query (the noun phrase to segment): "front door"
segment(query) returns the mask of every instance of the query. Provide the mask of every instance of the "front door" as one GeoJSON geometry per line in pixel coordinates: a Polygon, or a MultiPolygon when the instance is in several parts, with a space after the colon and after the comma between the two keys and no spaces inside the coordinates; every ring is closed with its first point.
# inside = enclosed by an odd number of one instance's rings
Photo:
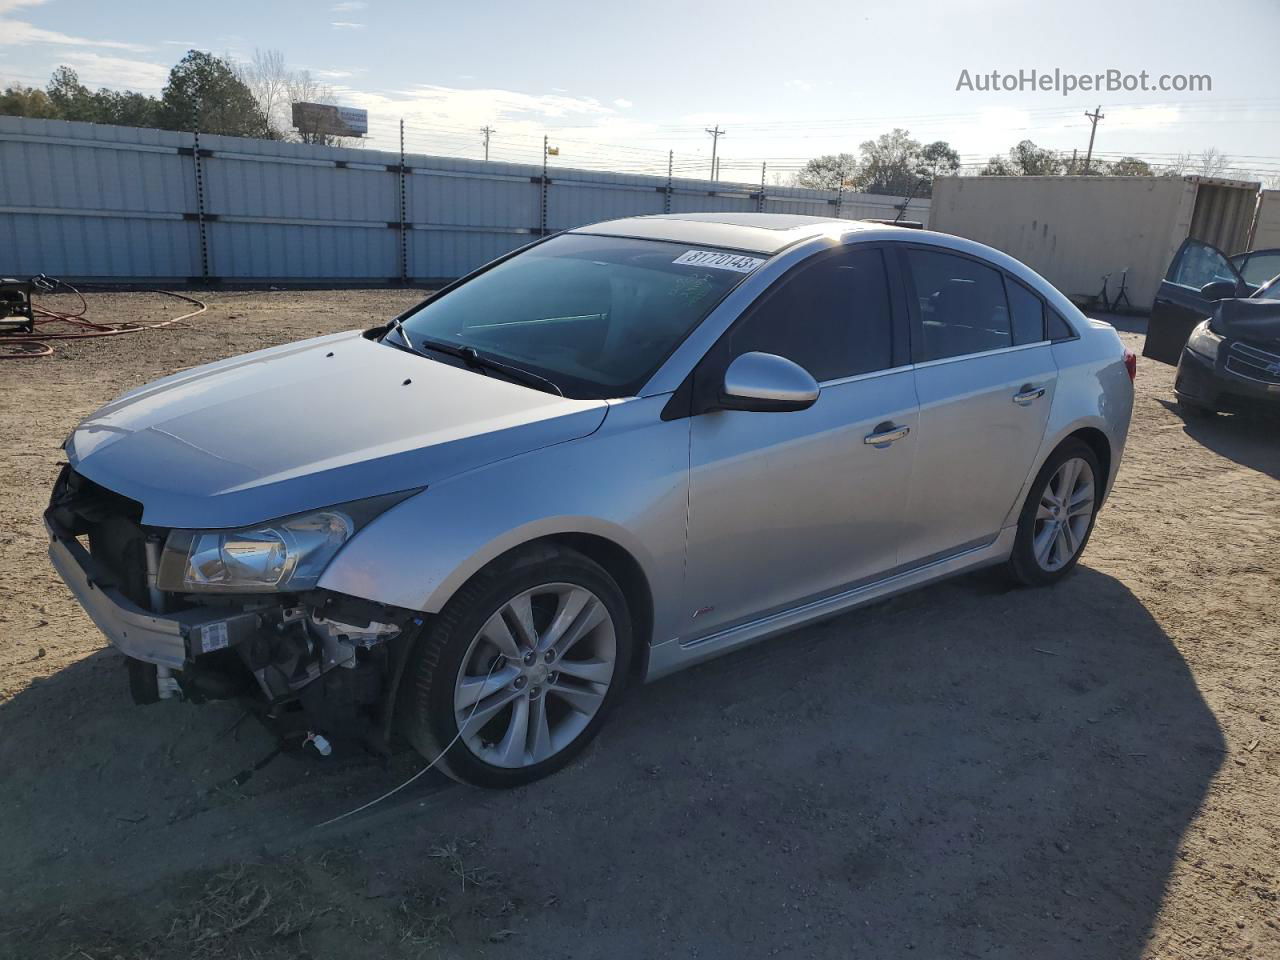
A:
{"type": "Polygon", "coordinates": [[[815,258],[787,276],[760,298],[708,354],[696,376],[719,379],[730,361],[744,352],[759,351],[785,356],[806,368],[822,386],[817,402],[804,411],[780,413],[715,410],[694,416],[691,429],[685,638],[693,639],[879,575],[896,565],[898,537],[916,450],[917,404],[904,342],[895,340],[895,320],[883,249],[857,245],[815,258]],[[875,441],[877,433],[898,438],[875,441]]]}
{"type": "Polygon", "coordinates": [[[900,562],[915,566],[982,545],[997,537],[1020,492],[1042,443],[1058,375],[1050,344],[1049,309],[1036,293],[986,262],[935,248],[909,247],[904,253],[917,312],[914,374],[920,405],[919,444],[900,562]]]}
{"type": "Polygon", "coordinates": [[[1245,284],[1239,273],[1224,254],[1213,245],[1189,238],[1180,247],[1158,289],[1149,321],[1142,356],[1176,366],[1193,328],[1213,312],[1212,302],[1201,293],[1201,289],[1210,282],[1225,281],[1235,284],[1239,295],[1246,295],[1245,284]]]}

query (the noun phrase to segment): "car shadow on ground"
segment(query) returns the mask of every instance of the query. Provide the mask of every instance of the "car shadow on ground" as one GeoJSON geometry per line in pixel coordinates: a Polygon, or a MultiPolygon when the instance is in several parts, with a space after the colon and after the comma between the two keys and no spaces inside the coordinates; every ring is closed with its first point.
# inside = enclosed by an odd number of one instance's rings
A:
{"type": "Polygon", "coordinates": [[[1208,449],[1241,465],[1280,480],[1280,414],[1262,411],[1251,413],[1187,414],[1175,401],[1157,398],[1164,407],[1182,418],[1186,434],[1208,449]]]}
{"type": "MultiPolygon", "coordinates": [[[[520,934],[471,945],[491,956],[594,956],[802,956],[1080,958],[1138,960],[1182,839],[1224,757],[1223,735],[1176,648],[1137,598],[1116,579],[1084,567],[1053,589],[1005,591],[990,574],[973,574],[819,624],[665,679],[630,696],[583,758],[549,780],[504,793],[435,788],[331,833],[307,833],[322,806],[331,814],[372,795],[401,772],[376,767],[271,766],[245,790],[225,788],[225,776],[270,749],[264,730],[241,725],[234,706],[132,708],[114,653],[95,654],[0,706],[0,763],[7,772],[3,801],[11,868],[33,882],[17,897],[22,916],[34,923],[58,887],[79,901],[81,918],[99,911],[85,885],[112,895],[232,858],[245,830],[289,834],[295,853],[353,844],[360,850],[340,889],[401,882],[444,835],[478,838],[477,855],[498,869],[516,907],[500,923],[520,934]],[[202,807],[185,817],[181,805],[194,795],[202,807]]],[[[345,894],[328,892],[335,905],[297,937],[312,957],[332,956],[345,894]]],[[[109,904],[111,915],[154,913],[161,924],[175,904],[132,896],[109,904]]],[[[55,931],[31,957],[66,946],[55,931]]]]}

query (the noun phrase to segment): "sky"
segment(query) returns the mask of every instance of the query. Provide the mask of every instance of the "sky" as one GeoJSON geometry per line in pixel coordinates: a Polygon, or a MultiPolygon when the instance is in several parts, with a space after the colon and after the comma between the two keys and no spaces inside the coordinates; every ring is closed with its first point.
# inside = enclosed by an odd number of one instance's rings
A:
{"type": "Polygon", "coordinates": [[[56,65],[71,65],[87,85],[159,92],[173,63],[192,47],[245,61],[258,49],[279,49],[289,64],[330,85],[339,103],[369,110],[371,148],[396,149],[402,118],[410,152],[481,157],[481,126],[490,125],[492,159],[538,162],[544,134],[561,151],[553,164],[663,173],[671,150],[677,175],[706,176],[715,125],[728,132],[717,142],[724,178],[752,182],[787,178],[810,156],[857,149],[859,143],[899,126],[921,141],[946,140],[973,165],[1025,138],[1067,153],[1088,148],[1090,123],[1083,114],[1101,105],[1094,155],[1109,159],[1132,153],[1156,163],[1214,147],[1229,156],[1236,176],[1250,172],[1280,187],[1280,60],[1273,46],[1280,29],[1280,0],[1241,0],[1214,8],[1188,1],[1073,0],[1068,4],[999,0],[913,0],[909,3],[808,0],[803,4],[666,2],[438,2],[431,0],[220,0],[215,4],[148,0],[0,0],[0,82],[43,86],[56,65]],[[1092,73],[1208,75],[1211,91],[1077,91],[956,89],[963,77],[1034,70],[1092,73]]]}

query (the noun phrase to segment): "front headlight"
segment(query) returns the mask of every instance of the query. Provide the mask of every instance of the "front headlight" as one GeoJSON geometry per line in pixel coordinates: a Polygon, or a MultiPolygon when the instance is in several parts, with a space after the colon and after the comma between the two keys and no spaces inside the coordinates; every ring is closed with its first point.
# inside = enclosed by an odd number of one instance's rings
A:
{"type": "Polygon", "coordinates": [[[1209,320],[1205,320],[1194,328],[1187,342],[1187,347],[1196,353],[1210,360],[1216,360],[1219,347],[1223,339],[1211,329],[1209,320]]]}
{"type": "Polygon", "coordinates": [[[360,528],[385,511],[417,491],[412,490],[300,514],[248,528],[235,530],[172,530],[168,536],[158,569],[157,586],[167,592],[190,592],[251,593],[306,590],[314,586],[342,545],[360,528]]]}

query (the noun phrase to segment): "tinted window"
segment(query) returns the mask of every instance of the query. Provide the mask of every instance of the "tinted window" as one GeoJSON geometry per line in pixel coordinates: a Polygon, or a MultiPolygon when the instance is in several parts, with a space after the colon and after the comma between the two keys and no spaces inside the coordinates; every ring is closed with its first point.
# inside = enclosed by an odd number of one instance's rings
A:
{"type": "Polygon", "coordinates": [[[1007,278],[1007,291],[1012,318],[1013,340],[1017,345],[1038,342],[1045,339],[1045,325],[1044,321],[1045,305],[1041,299],[1018,281],[1007,278]]]}
{"type": "Polygon", "coordinates": [[[1047,338],[1054,341],[1074,338],[1076,334],[1067,321],[1051,308],[1047,312],[1047,338]]]}
{"type": "Polygon", "coordinates": [[[1191,287],[1197,290],[1209,283],[1217,280],[1236,281],[1235,272],[1225,257],[1211,246],[1198,242],[1188,242],[1180,251],[1171,265],[1167,279],[1180,285],[1191,287]]]}
{"type": "Polygon", "coordinates": [[[568,234],[541,243],[426,303],[403,321],[415,344],[429,345],[432,340],[474,348],[480,353],[535,372],[552,380],[570,397],[622,397],[636,392],[673,350],[735,284],[764,262],[764,258],[654,241],[568,234]]]}
{"type": "Polygon", "coordinates": [[[961,256],[910,248],[907,252],[920,309],[923,331],[923,352],[926,361],[1008,347],[1013,343],[1008,305],[1000,272],[961,256]]]}
{"type": "Polygon", "coordinates": [[[784,356],[802,366],[819,382],[887,368],[891,365],[891,317],[888,287],[883,258],[879,250],[854,250],[823,258],[784,279],[729,335],[729,357],[754,350],[784,356]]]}

